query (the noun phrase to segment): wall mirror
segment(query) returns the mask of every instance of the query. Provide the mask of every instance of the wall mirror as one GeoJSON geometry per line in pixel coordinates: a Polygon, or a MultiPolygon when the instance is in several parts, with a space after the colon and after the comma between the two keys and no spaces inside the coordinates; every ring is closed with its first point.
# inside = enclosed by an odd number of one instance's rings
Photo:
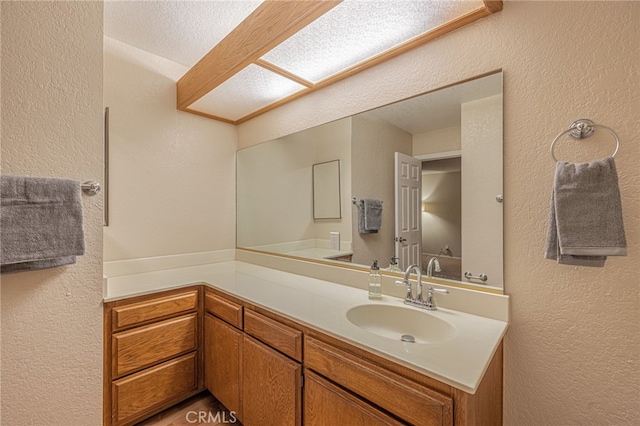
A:
{"type": "Polygon", "coordinates": [[[340,182],[340,160],[334,160],[312,165],[313,197],[313,219],[339,219],[343,216],[341,215],[340,182]]]}
{"type": "Polygon", "coordinates": [[[240,150],[237,155],[237,247],[348,267],[367,268],[374,259],[378,260],[384,273],[392,274],[410,263],[416,263],[437,282],[495,292],[503,292],[503,212],[502,208],[503,136],[502,71],[489,74],[240,150]],[[314,165],[325,164],[338,159],[340,215],[314,220],[314,165]],[[358,233],[358,210],[362,199],[382,200],[382,223],[378,232],[363,234],[358,233]],[[407,167],[420,183],[403,208],[396,162],[399,156],[413,164],[407,167]],[[389,264],[392,257],[401,257],[398,270],[389,264]],[[414,239],[401,237],[406,230],[414,239]]]}

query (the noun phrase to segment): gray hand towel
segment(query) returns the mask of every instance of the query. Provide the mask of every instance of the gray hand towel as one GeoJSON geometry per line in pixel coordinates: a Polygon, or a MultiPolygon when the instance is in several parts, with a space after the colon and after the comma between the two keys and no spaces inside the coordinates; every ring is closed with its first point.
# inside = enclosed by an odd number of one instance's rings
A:
{"type": "Polygon", "coordinates": [[[363,199],[359,210],[358,221],[358,229],[360,234],[373,233],[377,233],[381,227],[382,209],[382,201],[374,199],[363,199]]]}
{"type": "Polygon", "coordinates": [[[0,260],[2,273],[49,268],[75,262],[75,256],[84,254],[85,247],[84,240],[80,182],[62,179],[0,176],[0,260]]]}
{"type": "Polygon", "coordinates": [[[614,159],[611,157],[588,163],[577,163],[557,162],[549,218],[549,223],[545,251],[545,258],[556,259],[558,263],[585,266],[603,266],[607,256],[626,256],[626,241],[623,224],[622,211],[617,174],[614,159]]]}

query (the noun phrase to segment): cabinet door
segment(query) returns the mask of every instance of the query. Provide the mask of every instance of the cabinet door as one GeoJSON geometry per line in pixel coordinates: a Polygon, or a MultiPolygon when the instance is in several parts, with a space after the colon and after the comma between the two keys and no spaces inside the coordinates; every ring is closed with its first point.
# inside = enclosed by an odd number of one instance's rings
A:
{"type": "Polygon", "coordinates": [[[304,405],[304,412],[305,426],[319,426],[344,424],[348,418],[348,424],[353,426],[398,425],[402,424],[389,416],[310,371],[306,369],[305,376],[304,405]]]}
{"type": "Polygon", "coordinates": [[[245,335],[243,340],[242,369],[242,398],[243,404],[242,421],[245,426],[292,426],[301,424],[301,365],[258,341],[245,335]]]}
{"type": "Polygon", "coordinates": [[[241,418],[240,412],[241,408],[240,375],[242,344],[242,332],[238,330],[221,320],[207,313],[205,317],[205,351],[204,356],[205,368],[205,387],[230,411],[235,412],[236,417],[241,418]]]}

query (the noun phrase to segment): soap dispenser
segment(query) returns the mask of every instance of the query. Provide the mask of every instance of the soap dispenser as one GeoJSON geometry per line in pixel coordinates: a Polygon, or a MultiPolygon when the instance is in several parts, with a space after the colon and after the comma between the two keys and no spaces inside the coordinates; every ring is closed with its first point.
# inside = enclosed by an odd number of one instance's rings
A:
{"type": "Polygon", "coordinates": [[[402,272],[399,267],[397,262],[399,259],[400,258],[394,256],[389,259],[389,266],[388,270],[391,272],[402,273],[402,272]]]}
{"type": "Polygon", "coordinates": [[[369,288],[368,295],[369,299],[379,299],[382,297],[381,280],[381,276],[379,270],[378,261],[374,259],[369,276],[369,288]]]}

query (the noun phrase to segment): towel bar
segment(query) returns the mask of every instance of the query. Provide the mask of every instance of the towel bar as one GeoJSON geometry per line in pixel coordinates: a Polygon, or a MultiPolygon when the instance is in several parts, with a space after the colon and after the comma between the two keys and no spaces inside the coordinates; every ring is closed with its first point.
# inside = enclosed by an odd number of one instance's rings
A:
{"type": "MultiPolygon", "coordinates": [[[[352,203],[355,205],[360,206],[362,202],[361,198],[359,201],[356,197],[352,197],[352,203]]],[[[382,203],[383,203],[383,201],[379,201],[382,203]]]]}
{"type": "Polygon", "coordinates": [[[554,153],[554,147],[559,138],[568,133],[569,133],[572,138],[580,140],[590,137],[594,132],[596,127],[603,129],[610,133],[616,139],[616,147],[612,157],[615,157],[619,150],[620,146],[620,142],[616,133],[610,128],[603,125],[596,124],[592,121],[588,119],[580,119],[572,122],[568,129],[560,133],[551,143],[550,150],[551,155],[554,161],[558,161],[554,153]]]}

